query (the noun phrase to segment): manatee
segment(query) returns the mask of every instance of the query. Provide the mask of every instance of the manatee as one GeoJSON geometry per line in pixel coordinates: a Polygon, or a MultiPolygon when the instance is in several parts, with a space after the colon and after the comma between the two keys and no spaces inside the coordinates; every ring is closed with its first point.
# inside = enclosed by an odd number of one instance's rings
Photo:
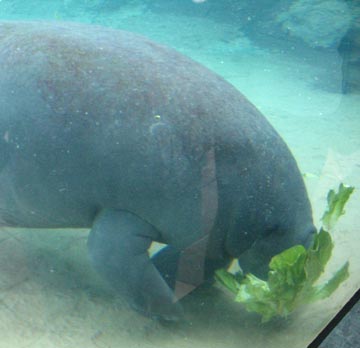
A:
{"type": "Polygon", "coordinates": [[[131,306],[149,316],[166,320],[176,320],[184,314],[179,299],[203,283],[210,281],[216,268],[226,267],[236,258],[244,271],[266,276],[268,262],[273,255],[295,244],[309,245],[314,231],[311,208],[302,177],[295,160],[286,144],[262,114],[235,88],[218,75],[176,51],[129,32],[75,23],[23,21],[4,21],[0,26],[0,225],[28,228],[89,228],[88,249],[92,265],[131,306]],[[168,245],[150,258],[148,250],[153,240],[168,245]]]}

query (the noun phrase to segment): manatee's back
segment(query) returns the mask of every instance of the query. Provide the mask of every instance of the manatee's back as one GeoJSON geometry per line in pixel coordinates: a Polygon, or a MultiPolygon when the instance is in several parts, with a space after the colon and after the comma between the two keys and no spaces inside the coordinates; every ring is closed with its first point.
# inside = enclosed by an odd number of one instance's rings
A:
{"type": "Polygon", "coordinates": [[[54,226],[81,226],[90,224],[96,211],[107,205],[129,210],[148,217],[150,221],[162,220],[150,207],[157,206],[156,211],[166,211],[170,202],[189,200],[199,188],[199,160],[203,155],[205,143],[210,143],[211,131],[200,125],[198,111],[204,69],[171,50],[155,44],[146,39],[133,34],[109,29],[68,23],[26,22],[1,22],[0,27],[0,127],[2,135],[2,162],[0,167],[4,185],[1,189],[5,208],[11,210],[32,211],[32,215],[19,219],[32,225],[48,225],[50,220],[54,226]]]}
{"type": "MultiPolygon", "coordinates": [[[[4,194],[15,207],[20,201],[23,221],[44,227],[59,226],[89,226],[96,212],[103,207],[113,207],[131,211],[150,222],[163,232],[165,241],[180,240],[176,236],[188,230],[193,239],[202,234],[202,211],[207,199],[203,187],[210,185],[213,192],[219,189],[212,182],[219,181],[220,185],[229,197],[249,191],[249,185],[256,191],[257,180],[249,184],[241,177],[243,162],[264,171],[261,161],[272,156],[292,158],[284,143],[264,118],[236,89],[207,69],[174,51],[131,33],[78,24],[46,22],[2,22],[0,27],[0,126],[5,156],[0,164],[1,176],[11,184],[4,194]],[[208,166],[215,169],[211,175],[205,173],[208,166]]],[[[234,210],[234,206],[225,204],[225,209],[234,210]]],[[[212,215],[218,215],[214,208],[212,215]]],[[[210,197],[219,196],[217,192],[210,197]]]]}

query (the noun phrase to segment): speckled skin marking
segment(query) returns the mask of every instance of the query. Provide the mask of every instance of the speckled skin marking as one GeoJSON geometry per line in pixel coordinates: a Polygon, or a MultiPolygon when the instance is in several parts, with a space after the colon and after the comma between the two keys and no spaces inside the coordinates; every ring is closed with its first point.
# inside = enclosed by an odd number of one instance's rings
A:
{"type": "Polygon", "coordinates": [[[188,282],[195,286],[211,276],[215,268],[228,264],[232,258],[239,258],[242,268],[262,275],[272,255],[296,243],[307,243],[313,231],[311,210],[302,178],[294,159],[284,142],[268,122],[244,96],[223,79],[199,64],[173,50],[131,33],[93,26],[56,22],[0,22],[0,221],[2,225],[41,228],[91,227],[88,245],[91,259],[96,269],[138,309],[149,315],[171,320],[178,318],[180,313],[178,282],[183,290],[188,282]],[[153,239],[170,245],[150,260],[147,250],[153,239]]]}

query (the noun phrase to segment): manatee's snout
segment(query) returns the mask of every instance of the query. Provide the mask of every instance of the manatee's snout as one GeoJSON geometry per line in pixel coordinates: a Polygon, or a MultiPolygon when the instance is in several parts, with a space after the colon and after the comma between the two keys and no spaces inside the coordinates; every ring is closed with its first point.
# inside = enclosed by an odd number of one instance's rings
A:
{"type": "Polygon", "coordinates": [[[268,265],[272,257],[293,246],[298,245],[302,245],[306,248],[309,248],[312,244],[317,231],[314,225],[310,224],[305,227],[303,223],[301,227],[289,229],[290,230],[279,230],[277,229],[266,235],[266,237],[263,236],[256,241],[251,248],[241,255],[238,259],[239,266],[240,266],[244,273],[252,273],[262,279],[266,279],[269,271],[268,265]]]}

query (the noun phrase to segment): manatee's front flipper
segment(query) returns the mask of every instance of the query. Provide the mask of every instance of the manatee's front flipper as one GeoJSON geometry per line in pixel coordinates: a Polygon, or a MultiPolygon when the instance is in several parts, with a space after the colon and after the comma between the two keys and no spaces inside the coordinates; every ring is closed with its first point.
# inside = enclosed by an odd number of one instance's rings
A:
{"type": "Polygon", "coordinates": [[[88,246],[91,259],[96,270],[109,281],[114,288],[123,294],[133,307],[147,315],[166,320],[176,320],[182,317],[182,309],[168,286],[150,260],[147,250],[153,240],[157,240],[159,236],[157,230],[152,226],[138,217],[128,212],[112,210],[105,210],[98,215],[91,230],[88,241],[88,246]]]}
{"type": "Polygon", "coordinates": [[[179,261],[182,252],[170,246],[166,246],[153,255],[151,259],[153,263],[166,282],[169,287],[173,290],[175,289],[176,280],[179,261]]]}
{"type": "Polygon", "coordinates": [[[171,289],[173,289],[179,299],[198,286],[208,286],[213,284],[214,280],[214,274],[217,269],[229,266],[231,259],[226,257],[222,258],[219,254],[217,258],[209,258],[206,254],[206,244],[199,242],[195,243],[190,248],[180,251],[170,246],[165,247],[153,255],[152,261],[171,289]],[[185,283],[187,290],[182,287],[185,283]],[[179,289],[179,285],[183,288],[179,289]]]}

